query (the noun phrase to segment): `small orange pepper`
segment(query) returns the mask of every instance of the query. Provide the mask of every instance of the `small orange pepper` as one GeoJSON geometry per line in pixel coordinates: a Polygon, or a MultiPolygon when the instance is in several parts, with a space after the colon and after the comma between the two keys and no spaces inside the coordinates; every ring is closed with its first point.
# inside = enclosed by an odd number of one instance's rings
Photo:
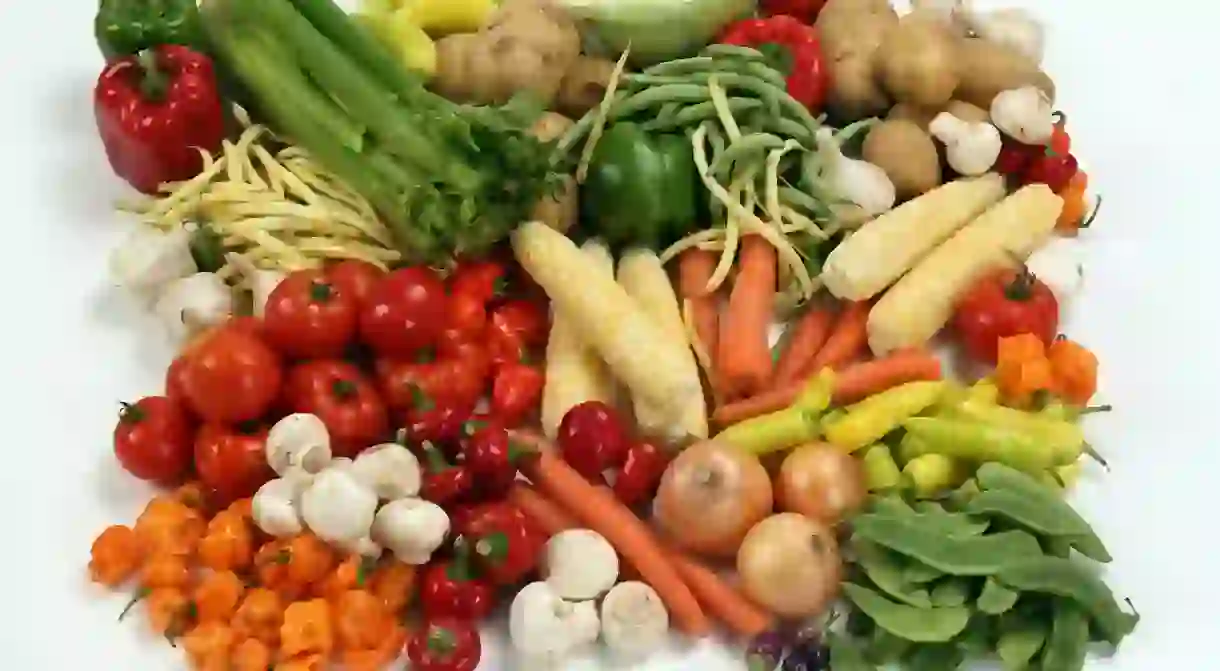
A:
{"type": "Polygon", "coordinates": [[[334,636],[329,605],[325,598],[294,602],[286,608],[280,631],[281,651],[285,658],[290,659],[306,655],[319,654],[329,656],[334,647],[334,636]]]}
{"type": "Polygon", "coordinates": [[[290,557],[287,566],[287,581],[292,584],[307,588],[323,580],[335,565],[336,559],[334,551],[323,541],[311,533],[305,533],[292,538],[286,547],[290,557]]]}
{"type": "Polygon", "coordinates": [[[389,612],[393,614],[399,613],[412,603],[415,591],[417,576],[417,570],[414,566],[392,559],[375,570],[369,580],[369,590],[382,601],[389,612]]]}
{"type": "Polygon", "coordinates": [[[278,646],[280,629],[283,619],[283,606],[279,595],[272,590],[264,588],[254,588],[247,591],[231,622],[234,631],[241,637],[256,638],[269,646],[278,646]]]}
{"type": "Polygon", "coordinates": [[[145,554],[162,553],[191,555],[204,532],[205,526],[203,519],[197,511],[168,496],[160,496],[153,499],[137,519],[133,529],[145,554]]]}
{"type": "Polygon", "coordinates": [[[239,517],[249,523],[252,523],[252,498],[239,499],[230,504],[228,508],[224,511],[233,514],[239,517]]]}
{"type": "Polygon", "coordinates": [[[198,560],[202,566],[220,571],[245,569],[251,563],[253,552],[253,535],[249,524],[238,511],[226,510],[217,514],[207,525],[206,533],[200,541],[197,548],[198,560]]]}
{"type": "Polygon", "coordinates": [[[275,671],[320,671],[326,666],[327,656],[320,653],[312,653],[297,657],[285,659],[275,665],[275,671]]]}
{"type": "Polygon", "coordinates": [[[997,350],[997,364],[995,370],[995,381],[1003,397],[1009,402],[1015,404],[1026,404],[1037,393],[1051,390],[1055,384],[1050,362],[1047,357],[1045,346],[1037,336],[1027,333],[1000,339],[997,350]]]}
{"type": "Polygon", "coordinates": [[[205,489],[201,482],[193,481],[180,485],[172,494],[172,498],[178,502],[190,508],[201,512],[205,510],[207,498],[205,489]]]}
{"type": "Polygon", "coordinates": [[[207,622],[199,624],[186,632],[182,638],[182,645],[195,669],[202,671],[229,671],[232,650],[236,641],[234,633],[226,624],[218,622],[207,622]]]}
{"type": "MultiPolygon", "coordinates": [[[[143,603],[146,616],[151,630],[155,633],[173,638],[184,630],[190,619],[192,607],[184,591],[174,588],[155,589],[143,596],[143,603]]],[[[135,602],[134,600],[120,616],[120,620],[124,617],[135,602]]]]}
{"type": "Polygon", "coordinates": [[[274,590],[287,601],[295,600],[301,593],[301,587],[289,583],[287,566],[291,560],[288,541],[281,539],[272,539],[259,548],[253,559],[258,585],[274,590]]]}
{"type": "Polygon", "coordinates": [[[261,640],[253,638],[247,638],[238,643],[232,650],[231,661],[231,671],[267,671],[272,668],[273,656],[272,649],[261,640]]]}
{"type": "Polygon", "coordinates": [[[324,598],[332,602],[336,601],[347,591],[365,587],[375,569],[375,561],[359,555],[350,555],[339,562],[325,578],[315,583],[311,592],[315,597],[324,598]]]}
{"type": "Polygon", "coordinates": [[[368,591],[362,590],[349,590],[334,603],[333,612],[335,636],[338,647],[345,649],[368,649],[376,647],[389,631],[393,621],[381,600],[368,591]]]}
{"type": "Polygon", "coordinates": [[[142,558],[139,541],[134,531],[129,527],[122,525],[112,525],[101,532],[94,541],[91,548],[91,557],[88,568],[92,581],[111,587],[118,586],[133,576],[138,569],[142,558]]]}
{"type": "Polygon", "coordinates": [[[1078,405],[1086,405],[1096,392],[1097,386],[1099,363],[1095,354],[1081,344],[1062,337],[1055,340],[1049,348],[1047,354],[1055,381],[1055,392],[1066,401],[1078,405]]]}
{"type": "Polygon", "coordinates": [[[148,590],[168,587],[173,588],[185,588],[190,581],[191,575],[190,569],[184,557],[177,554],[156,554],[148,558],[140,569],[139,582],[141,587],[148,590]]]}
{"type": "Polygon", "coordinates": [[[229,622],[239,606],[246,586],[236,574],[230,571],[213,571],[204,576],[194,590],[192,596],[199,622],[229,622]]]}
{"type": "Polygon", "coordinates": [[[355,650],[344,650],[339,656],[339,667],[345,671],[380,671],[392,663],[401,655],[406,636],[406,629],[398,623],[392,623],[390,628],[374,648],[355,650]]]}

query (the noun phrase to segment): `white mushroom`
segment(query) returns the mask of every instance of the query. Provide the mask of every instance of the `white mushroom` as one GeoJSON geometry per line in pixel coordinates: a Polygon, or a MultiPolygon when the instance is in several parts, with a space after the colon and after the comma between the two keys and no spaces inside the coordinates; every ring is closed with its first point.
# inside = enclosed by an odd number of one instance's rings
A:
{"type": "Polygon", "coordinates": [[[236,267],[243,279],[242,285],[251,292],[253,314],[258,317],[264,316],[266,303],[271,293],[287,275],[281,271],[259,268],[243,254],[229,253],[226,258],[230,265],[236,267]]]}
{"type": "Polygon", "coordinates": [[[1000,131],[1019,142],[1029,145],[1043,145],[1049,141],[1054,131],[1054,112],[1049,98],[1046,93],[1036,86],[1026,86],[999,92],[992,101],[989,112],[992,121],[1000,131]]]}
{"type": "Polygon", "coordinates": [[[948,112],[942,112],[929,123],[928,131],[945,145],[947,162],[954,171],[965,176],[977,176],[988,172],[996,163],[1002,148],[1002,139],[997,128],[990,123],[984,121],[974,122],[966,121],[948,112]]]}
{"type": "Polygon", "coordinates": [[[383,552],[383,547],[372,540],[371,536],[367,536],[353,541],[345,541],[338,544],[340,548],[357,555],[373,559],[380,557],[383,552]]]}
{"type": "Polygon", "coordinates": [[[570,600],[583,600],[594,599],[609,590],[617,581],[619,573],[619,563],[618,556],[613,547],[603,536],[589,529],[571,529],[555,535],[547,542],[542,563],[542,572],[548,585],[562,598],[570,600]]]}
{"type": "Polygon", "coordinates": [[[350,475],[342,470],[328,468],[319,473],[301,496],[300,509],[302,518],[307,527],[322,540],[337,544],[357,541],[369,535],[378,504],[376,495],[350,475]]]}
{"type": "Polygon", "coordinates": [[[399,443],[384,443],[369,448],[357,456],[351,468],[352,475],[369,487],[383,500],[393,500],[417,496],[421,485],[421,471],[418,459],[409,449],[399,443]]]}
{"type": "Polygon", "coordinates": [[[608,649],[626,661],[636,661],[651,654],[663,645],[667,637],[669,626],[668,613],[660,597],[652,587],[639,581],[627,581],[615,585],[605,596],[601,605],[601,635],[608,649]]]}
{"type": "Polygon", "coordinates": [[[209,327],[217,325],[229,319],[234,311],[233,291],[216,273],[201,272],[169,281],[163,286],[153,306],[153,312],[162,322],[172,339],[180,341],[209,327]]]}
{"type": "Polygon", "coordinates": [[[334,457],[326,466],[326,470],[336,470],[351,474],[354,466],[354,462],[351,458],[345,457],[334,457]]]}
{"type": "Polygon", "coordinates": [[[190,249],[191,233],[182,227],[166,232],[147,226],[140,226],[112,251],[109,260],[109,270],[113,283],[131,289],[142,295],[152,296],[171,281],[191,276],[199,271],[190,249]]]}
{"type": "Polygon", "coordinates": [[[264,532],[274,537],[288,537],[297,535],[303,531],[303,524],[297,503],[303,488],[302,481],[288,477],[272,479],[260,487],[254,495],[251,502],[252,518],[255,525],[264,532]]]}
{"type": "Polygon", "coordinates": [[[377,513],[372,525],[372,539],[390,551],[402,562],[413,565],[422,565],[428,562],[432,555],[443,543],[449,531],[450,523],[446,512],[435,504],[421,499],[405,498],[386,503],[377,513]]]}
{"type": "Polygon", "coordinates": [[[1048,286],[1061,305],[1068,303],[1082,291],[1084,280],[1083,250],[1077,240],[1070,238],[1054,237],[1043,246],[1034,252],[1026,261],[1026,266],[1029,271],[1048,286]]]}
{"type": "Polygon", "coordinates": [[[509,618],[509,634],[514,650],[531,664],[530,668],[554,667],[577,650],[596,641],[600,628],[597,609],[593,601],[574,602],[564,601],[546,582],[535,582],[527,585],[518,592],[511,604],[509,618]]]}
{"type": "Polygon", "coordinates": [[[1006,8],[987,11],[977,11],[966,2],[960,2],[961,6],[954,9],[953,14],[954,21],[964,29],[984,40],[1002,45],[1023,55],[1036,65],[1040,65],[1044,56],[1045,30],[1041,22],[1028,10],[1021,8],[1006,8]]]}
{"type": "Polygon", "coordinates": [[[858,206],[866,217],[873,217],[892,209],[897,198],[895,186],[882,168],[869,162],[847,157],[843,154],[831,128],[823,127],[817,133],[818,157],[825,162],[823,174],[834,194],[858,206]]]}
{"type": "Polygon", "coordinates": [[[265,445],[267,463],[277,473],[282,475],[292,468],[299,468],[310,473],[319,473],[333,461],[328,430],[320,418],[310,413],[295,413],[286,416],[274,424],[268,433],[265,445]]]}

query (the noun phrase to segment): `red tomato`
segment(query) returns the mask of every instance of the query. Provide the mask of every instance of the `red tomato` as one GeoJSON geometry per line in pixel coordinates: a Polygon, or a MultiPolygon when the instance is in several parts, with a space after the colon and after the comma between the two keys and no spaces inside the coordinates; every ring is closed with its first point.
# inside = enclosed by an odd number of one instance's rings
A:
{"type": "Polygon", "coordinates": [[[444,284],[436,273],[429,268],[420,266],[400,269],[389,274],[376,285],[362,310],[360,322],[360,331],[364,341],[381,354],[392,356],[410,356],[434,343],[445,326],[448,303],[444,284]]]}
{"type": "Polygon", "coordinates": [[[295,365],[288,373],[285,385],[285,397],[290,411],[315,414],[325,424],[330,433],[333,453],[337,456],[351,457],[368,447],[387,438],[390,428],[386,406],[372,381],[353,365],[342,361],[318,360],[295,365]]]}
{"type": "Polygon", "coordinates": [[[472,406],[484,395],[489,368],[486,358],[473,357],[445,358],[429,362],[408,362],[389,360],[381,360],[377,362],[378,375],[383,396],[390,407],[400,410],[418,409],[420,405],[472,406]]]}
{"type": "Polygon", "coordinates": [[[528,347],[539,346],[545,344],[549,330],[549,320],[545,309],[536,302],[523,300],[514,300],[505,303],[494,310],[491,316],[492,329],[500,334],[514,337],[528,347]]]}
{"type": "Polygon", "coordinates": [[[268,298],[264,315],[264,329],[267,340],[284,354],[298,358],[318,358],[339,356],[354,338],[357,329],[359,309],[356,301],[345,293],[343,289],[329,282],[321,272],[316,270],[304,270],[292,273],[277,285],[268,298]]]}
{"type": "Polygon", "coordinates": [[[262,417],[279,395],[283,376],[282,365],[276,353],[259,338],[242,329],[222,328],[193,344],[183,355],[185,359],[179,379],[190,408],[205,421],[228,424],[254,420],[262,417]]]}
{"type": "Polygon", "coordinates": [[[356,260],[343,260],[329,267],[325,273],[328,280],[335,286],[361,306],[366,303],[374,288],[386,275],[384,271],[368,262],[356,260]]]}
{"type": "Polygon", "coordinates": [[[261,425],[236,427],[217,424],[207,424],[200,428],[195,438],[194,449],[195,468],[203,484],[214,498],[213,504],[223,506],[235,500],[251,496],[265,483],[276,476],[268,465],[265,453],[267,427],[261,425]]]}
{"type": "Polygon", "coordinates": [[[958,304],[953,320],[953,326],[970,355],[984,362],[996,362],[999,339],[1026,333],[1033,334],[1049,346],[1058,332],[1059,308],[1057,300],[1049,287],[1026,270],[1005,269],[994,273],[982,279],[958,304]]]}
{"type": "Polygon", "coordinates": [[[471,372],[476,373],[483,370],[482,377],[486,377],[490,372],[490,355],[486,344],[470,334],[449,330],[442,333],[436,349],[437,359],[444,361],[467,361],[471,372]]]}
{"type": "Polygon", "coordinates": [[[189,400],[186,394],[186,385],[185,374],[187,370],[187,357],[179,356],[172,361],[166,372],[165,389],[165,396],[186,411],[191,411],[189,400]]]}
{"type": "Polygon", "coordinates": [[[154,396],[141,399],[134,404],[123,404],[113,436],[114,453],[123,468],[139,479],[167,486],[179,483],[189,471],[192,461],[192,429],[190,420],[181,407],[167,397],[154,396]]]}

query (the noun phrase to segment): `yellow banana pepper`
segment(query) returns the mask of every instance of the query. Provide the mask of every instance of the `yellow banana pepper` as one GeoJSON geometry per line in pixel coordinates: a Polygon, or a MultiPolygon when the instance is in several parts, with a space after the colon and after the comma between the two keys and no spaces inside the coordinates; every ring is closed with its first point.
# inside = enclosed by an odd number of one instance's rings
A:
{"type": "Polygon", "coordinates": [[[867,449],[864,453],[862,463],[868,490],[874,492],[892,489],[898,486],[902,480],[900,471],[889,448],[883,444],[877,444],[867,449]]]}
{"type": "Polygon", "coordinates": [[[400,9],[389,13],[369,12],[358,14],[357,18],[400,60],[404,67],[429,79],[435,75],[437,68],[437,52],[435,44],[427,32],[418,24],[409,11],[400,9]]]}
{"type": "Polygon", "coordinates": [[[824,427],[824,435],[828,442],[848,452],[853,452],[880,439],[887,434],[901,426],[902,422],[922,412],[937,403],[946,389],[945,381],[930,381],[910,382],[869,397],[847,408],[843,416],[824,427]]]}
{"type": "Polygon", "coordinates": [[[430,35],[437,37],[450,34],[476,32],[487,25],[497,5],[496,0],[401,0],[401,11],[407,11],[416,24],[430,35]]]}

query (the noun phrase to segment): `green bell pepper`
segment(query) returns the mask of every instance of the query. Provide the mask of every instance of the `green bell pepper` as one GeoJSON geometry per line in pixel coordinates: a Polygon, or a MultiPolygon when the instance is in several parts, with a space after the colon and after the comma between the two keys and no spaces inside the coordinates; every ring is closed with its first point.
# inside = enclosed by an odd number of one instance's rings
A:
{"type": "Polygon", "coordinates": [[[176,44],[203,50],[205,43],[196,0],[101,0],[94,24],[95,37],[102,52],[108,62],[134,54],[148,48],[164,44],[176,44]]]}
{"type": "Polygon", "coordinates": [[[581,195],[582,218],[587,229],[615,246],[642,246],[659,250],[699,227],[701,205],[705,200],[694,162],[691,145],[684,135],[648,133],[635,123],[622,122],[611,125],[596,144],[581,195]]]}

